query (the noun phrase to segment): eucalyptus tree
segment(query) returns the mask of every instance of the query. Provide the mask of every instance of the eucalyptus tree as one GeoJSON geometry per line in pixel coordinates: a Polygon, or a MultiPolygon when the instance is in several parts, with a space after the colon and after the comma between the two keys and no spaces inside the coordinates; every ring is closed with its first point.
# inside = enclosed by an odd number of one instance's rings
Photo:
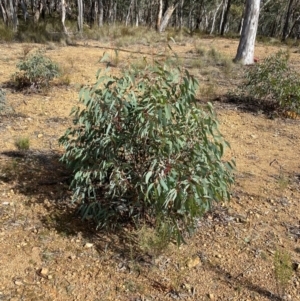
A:
{"type": "Polygon", "coordinates": [[[241,63],[246,65],[254,63],[254,52],[256,36],[258,24],[260,8],[260,0],[246,0],[244,20],[243,23],[241,36],[235,59],[235,61],[240,61],[241,63]]]}

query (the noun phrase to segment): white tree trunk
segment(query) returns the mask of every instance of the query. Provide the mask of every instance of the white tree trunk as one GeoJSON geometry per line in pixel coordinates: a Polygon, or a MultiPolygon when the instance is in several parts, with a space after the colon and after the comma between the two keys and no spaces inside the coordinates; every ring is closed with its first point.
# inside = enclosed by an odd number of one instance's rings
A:
{"type": "Polygon", "coordinates": [[[246,2],[245,15],[242,27],[242,31],[240,40],[235,59],[235,61],[239,61],[245,65],[254,64],[254,52],[256,36],[258,24],[259,15],[260,7],[260,0],[247,0],[246,2]]]}
{"type": "Polygon", "coordinates": [[[102,0],[98,0],[99,14],[99,21],[98,26],[101,27],[103,26],[103,17],[104,13],[103,2],[102,0]]]}
{"type": "Polygon", "coordinates": [[[68,35],[66,34],[68,34],[65,24],[66,12],[66,5],[65,0],[61,0],[62,17],[61,20],[64,34],[68,35]]]}
{"type": "Polygon", "coordinates": [[[215,11],[213,15],[212,26],[211,25],[210,35],[212,35],[214,31],[215,27],[215,25],[216,17],[220,8],[222,4],[222,2],[220,2],[217,6],[215,11]]]}
{"type": "Polygon", "coordinates": [[[161,0],[159,0],[158,15],[157,14],[156,30],[158,31],[160,30],[162,15],[163,5],[163,1],[161,0]]]}
{"type": "Polygon", "coordinates": [[[158,33],[164,32],[166,28],[171,17],[178,4],[177,2],[177,4],[173,5],[175,4],[170,5],[167,9],[164,15],[162,20],[158,31],[160,32],[158,33]]]}
{"type": "Polygon", "coordinates": [[[83,2],[82,0],[78,0],[78,21],[77,19],[78,30],[81,34],[83,30],[83,2]]]}
{"type": "Polygon", "coordinates": [[[13,0],[9,0],[9,4],[7,8],[7,16],[9,16],[8,20],[13,29],[13,31],[17,31],[18,21],[17,17],[16,8],[14,5],[13,0]]]}
{"type": "Polygon", "coordinates": [[[1,0],[0,1],[0,7],[4,23],[7,25],[8,25],[8,23],[7,14],[5,9],[3,5],[1,0]]]}
{"type": "Polygon", "coordinates": [[[132,8],[134,1],[135,0],[131,0],[129,5],[127,14],[125,24],[126,28],[127,27],[129,22],[131,11],[132,13],[132,8]]]}

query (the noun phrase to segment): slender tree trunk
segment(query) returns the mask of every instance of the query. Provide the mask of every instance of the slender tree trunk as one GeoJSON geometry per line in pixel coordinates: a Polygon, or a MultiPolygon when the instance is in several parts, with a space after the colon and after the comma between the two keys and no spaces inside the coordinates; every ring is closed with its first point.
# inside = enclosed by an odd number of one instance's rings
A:
{"type": "Polygon", "coordinates": [[[290,17],[291,17],[293,1],[295,0],[290,0],[289,3],[287,11],[284,25],[282,35],[282,41],[285,41],[288,36],[288,32],[290,17]]]}
{"type": "Polygon", "coordinates": [[[227,0],[227,6],[225,11],[223,20],[222,21],[220,33],[222,35],[224,35],[226,26],[228,20],[228,16],[230,11],[231,4],[231,0],[227,0]]]}
{"type": "Polygon", "coordinates": [[[92,27],[96,25],[97,24],[98,16],[98,0],[92,0],[90,8],[90,26],[92,27]]]}
{"type": "Polygon", "coordinates": [[[298,26],[300,21],[300,16],[298,16],[296,20],[295,19],[288,33],[288,37],[290,37],[293,31],[297,24],[298,26]]]}
{"type": "Polygon", "coordinates": [[[179,29],[181,30],[183,26],[183,10],[184,0],[181,0],[179,6],[179,29]]]}
{"type": "Polygon", "coordinates": [[[164,32],[166,28],[171,17],[178,4],[177,2],[175,5],[173,4],[168,7],[164,15],[162,20],[158,31],[160,32],[158,33],[164,32]]]}
{"type": "Polygon", "coordinates": [[[140,6],[139,4],[141,3],[138,3],[138,0],[135,0],[134,8],[135,14],[135,26],[137,27],[139,26],[140,12],[140,6]]]}
{"type": "Polygon", "coordinates": [[[101,27],[103,26],[103,19],[104,11],[103,4],[103,0],[98,0],[99,14],[99,19],[98,26],[101,27]]]}
{"type": "Polygon", "coordinates": [[[127,14],[125,24],[126,28],[127,27],[129,22],[131,11],[132,13],[132,8],[134,1],[135,0],[131,0],[129,5],[127,14]]]}
{"type": "Polygon", "coordinates": [[[218,3],[216,10],[215,8],[215,11],[213,15],[212,26],[211,25],[210,35],[212,35],[214,30],[215,26],[216,17],[220,8],[222,4],[222,0],[219,5],[218,3]]]}
{"type": "Polygon", "coordinates": [[[23,13],[23,15],[25,22],[26,22],[28,15],[27,9],[25,4],[24,1],[25,0],[21,0],[20,3],[23,13]]]}
{"type": "Polygon", "coordinates": [[[113,23],[115,24],[117,20],[117,1],[115,1],[113,8],[113,23]]]}
{"type": "Polygon", "coordinates": [[[41,0],[39,0],[34,14],[34,22],[36,25],[39,21],[43,8],[43,1],[41,0]]]}
{"type": "Polygon", "coordinates": [[[156,30],[159,31],[161,26],[162,15],[163,7],[163,1],[161,0],[159,0],[158,14],[157,17],[156,30]]]}
{"type": "Polygon", "coordinates": [[[258,23],[260,7],[260,0],[247,0],[246,3],[245,14],[242,31],[236,57],[235,56],[235,61],[239,61],[245,65],[254,64],[254,50],[258,23]]]}
{"type": "Polygon", "coordinates": [[[8,25],[8,19],[6,11],[4,6],[3,5],[2,0],[0,0],[0,7],[4,23],[4,24],[8,25]]]}
{"type": "Polygon", "coordinates": [[[68,35],[66,34],[68,34],[65,24],[66,12],[66,5],[65,0],[61,0],[61,4],[62,14],[61,21],[63,29],[64,34],[68,35]]]}
{"type": "Polygon", "coordinates": [[[81,34],[83,30],[83,4],[82,0],[78,0],[78,13],[77,22],[78,30],[81,34]]]}

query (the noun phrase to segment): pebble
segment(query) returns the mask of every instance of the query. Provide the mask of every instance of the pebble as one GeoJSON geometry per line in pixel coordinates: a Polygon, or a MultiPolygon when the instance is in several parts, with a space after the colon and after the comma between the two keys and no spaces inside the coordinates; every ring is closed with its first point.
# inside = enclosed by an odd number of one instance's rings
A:
{"type": "Polygon", "coordinates": [[[43,136],[43,134],[38,134],[37,136],[38,138],[42,138],[43,136]]]}
{"type": "Polygon", "coordinates": [[[40,270],[40,274],[44,276],[46,276],[49,272],[48,268],[43,268],[40,270]]]}
{"type": "Polygon", "coordinates": [[[208,295],[208,296],[210,300],[214,300],[215,298],[213,294],[211,293],[209,294],[208,295]]]}
{"type": "Polygon", "coordinates": [[[17,280],[13,283],[16,283],[14,284],[18,286],[23,285],[23,282],[19,280],[17,280]]]}
{"type": "Polygon", "coordinates": [[[89,248],[93,247],[93,243],[86,243],[84,246],[85,248],[89,248]]]}
{"type": "Polygon", "coordinates": [[[188,258],[187,264],[186,264],[189,269],[191,269],[195,267],[200,264],[200,258],[198,256],[194,256],[196,257],[193,257],[189,259],[188,258]]]}

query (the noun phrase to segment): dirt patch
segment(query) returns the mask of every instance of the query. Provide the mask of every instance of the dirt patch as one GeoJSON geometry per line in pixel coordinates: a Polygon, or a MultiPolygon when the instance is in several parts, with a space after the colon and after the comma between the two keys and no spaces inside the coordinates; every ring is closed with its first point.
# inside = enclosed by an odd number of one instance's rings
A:
{"type": "MultiPolygon", "coordinates": [[[[34,48],[46,48],[46,54],[63,67],[70,80],[68,87],[56,85],[46,94],[25,94],[6,89],[8,101],[14,112],[0,117],[0,243],[0,300],[202,300],[283,300],[279,294],[274,271],[274,255],[277,249],[290,254],[294,270],[286,288],[285,300],[300,300],[300,217],[300,178],[299,147],[300,139],[299,120],[270,119],[258,109],[248,110],[235,103],[215,102],[223,133],[233,148],[226,156],[235,157],[237,165],[236,183],[232,191],[232,201],[228,204],[221,204],[199,221],[199,232],[179,249],[172,245],[163,255],[157,256],[140,252],[131,238],[129,228],[117,233],[96,232],[92,224],[82,222],[78,219],[75,208],[70,201],[71,193],[68,189],[70,174],[58,161],[63,151],[57,141],[71,123],[70,111],[77,103],[80,86],[94,82],[97,70],[109,64],[113,73],[118,73],[129,61],[141,65],[144,58],[148,60],[166,60],[166,43],[153,46],[135,45],[119,51],[117,56],[113,45],[88,41],[71,47],[29,45],[34,48]],[[14,143],[20,137],[29,137],[31,149],[25,153],[16,150],[14,143]],[[105,50],[111,55],[111,60],[104,64],[98,62],[105,50]]],[[[229,59],[233,58],[239,41],[222,39],[186,40],[172,46],[182,63],[189,59],[190,72],[196,75],[205,88],[213,83],[213,91],[205,89],[203,99],[210,99],[212,95],[220,95],[236,85],[242,71],[240,66],[233,66],[230,71],[214,66],[209,69],[205,66],[196,65],[197,56],[196,45],[207,50],[214,48],[229,59]]],[[[0,49],[0,86],[5,84],[16,70],[16,64],[23,54],[23,44],[1,44],[0,49]]],[[[281,48],[257,44],[256,55],[260,60],[281,48]]],[[[299,54],[291,50],[291,60],[296,67],[300,64],[299,54]]]]}

